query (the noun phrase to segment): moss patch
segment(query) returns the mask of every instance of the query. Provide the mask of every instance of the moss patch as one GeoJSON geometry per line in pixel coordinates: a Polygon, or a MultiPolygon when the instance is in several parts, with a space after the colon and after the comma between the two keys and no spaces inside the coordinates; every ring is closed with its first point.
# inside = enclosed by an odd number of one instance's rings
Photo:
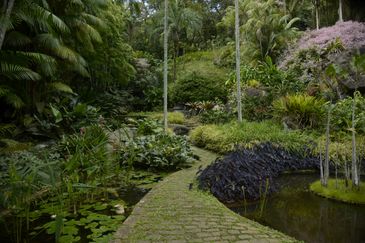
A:
{"type": "Polygon", "coordinates": [[[349,185],[347,188],[345,185],[345,181],[343,180],[338,180],[338,185],[336,189],[336,180],[331,178],[328,182],[328,187],[323,187],[320,182],[319,180],[315,182],[310,185],[310,190],[316,194],[322,196],[326,198],[332,199],[348,203],[359,204],[365,204],[365,183],[361,183],[359,189],[353,189],[352,186],[351,181],[349,181],[349,185]]]}

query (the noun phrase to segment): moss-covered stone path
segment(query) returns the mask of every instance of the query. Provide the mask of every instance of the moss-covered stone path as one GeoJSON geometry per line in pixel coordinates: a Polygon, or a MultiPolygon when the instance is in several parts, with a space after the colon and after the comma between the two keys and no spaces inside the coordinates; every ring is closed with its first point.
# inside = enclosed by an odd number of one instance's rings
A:
{"type": "Polygon", "coordinates": [[[263,226],[236,214],[231,211],[222,204],[214,197],[190,187],[196,177],[196,173],[200,166],[204,167],[213,161],[216,157],[216,155],[207,151],[196,148],[193,150],[201,159],[194,167],[177,172],[169,176],[155,187],[137,204],[132,213],[115,234],[115,239],[113,242],[222,242],[294,242],[295,240],[281,233],[263,226]]]}

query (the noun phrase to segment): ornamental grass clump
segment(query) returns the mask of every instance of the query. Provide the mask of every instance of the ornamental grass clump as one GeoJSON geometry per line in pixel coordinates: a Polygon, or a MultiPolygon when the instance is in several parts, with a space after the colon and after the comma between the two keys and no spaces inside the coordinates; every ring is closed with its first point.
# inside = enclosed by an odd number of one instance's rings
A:
{"type": "Polygon", "coordinates": [[[268,142],[282,147],[289,151],[304,152],[306,146],[310,146],[312,139],[308,136],[298,131],[286,131],[279,125],[270,120],[259,122],[249,122],[245,121],[241,123],[233,122],[221,125],[206,125],[197,127],[192,131],[190,136],[191,140],[195,145],[223,154],[234,151],[237,146],[248,148],[251,148],[258,144],[268,142]]]}
{"type": "Polygon", "coordinates": [[[324,109],[325,101],[322,99],[318,99],[312,96],[305,94],[296,94],[294,95],[289,95],[282,97],[278,99],[273,102],[274,117],[279,120],[283,122],[288,126],[292,128],[313,128],[317,127],[322,124],[323,117],[324,113],[324,109]]]}

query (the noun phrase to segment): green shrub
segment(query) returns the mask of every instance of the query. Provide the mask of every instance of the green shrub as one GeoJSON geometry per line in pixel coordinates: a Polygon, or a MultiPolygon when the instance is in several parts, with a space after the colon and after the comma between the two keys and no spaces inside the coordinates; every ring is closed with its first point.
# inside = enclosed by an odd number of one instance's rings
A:
{"type": "Polygon", "coordinates": [[[225,111],[223,110],[209,110],[200,114],[199,117],[200,122],[204,124],[221,124],[226,123],[232,120],[233,118],[233,114],[225,111]]]}
{"type": "MultiPolygon", "coordinates": [[[[133,113],[129,113],[128,116],[140,118],[138,117],[142,117],[150,119],[157,120],[161,123],[163,122],[163,113],[159,112],[131,112],[133,113]]],[[[183,113],[179,112],[168,112],[168,122],[172,124],[182,124],[185,122],[185,118],[183,113]]]]}
{"type": "MultiPolygon", "coordinates": [[[[342,131],[352,128],[352,109],[354,100],[351,96],[346,98],[336,103],[333,112],[332,116],[333,116],[332,120],[333,128],[336,130],[342,131]]],[[[355,99],[355,121],[356,119],[355,127],[356,131],[360,133],[365,133],[365,98],[358,92],[354,93],[355,99]]]]}
{"type": "Polygon", "coordinates": [[[223,101],[227,101],[227,91],[226,87],[224,83],[225,81],[224,77],[216,76],[214,72],[211,74],[207,74],[194,71],[192,72],[188,72],[183,75],[179,77],[175,84],[171,85],[170,96],[171,101],[175,104],[178,103],[183,103],[201,101],[206,101],[218,99],[223,101]]]}
{"type": "Polygon", "coordinates": [[[326,101],[304,94],[296,94],[294,95],[289,95],[276,100],[273,102],[274,115],[277,119],[286,123],[289,127],[296,128],[312,128],[317,127],[322,124],[325,112],[324,106],[326,101]]]}
{"type": "MultiPolygon", "coordinates": [[[[242,94],[242,113],[245,119],[252,121],[259,121],[272,118],[272,102],[277,98],[288,93],[295,93],[303,90],[303,84],[289,72],[281,71],[274,63],[269,56],[265,60],[255,65],[250,65],[246,64],[241,66],[242,94]]],[[[229,103],[231,107],[236,107],[236,77],[235,73],[232,73],[228,81],[232,91],[229,97],[229,103]]]]}
{"type": "Polygon", "coordinates": [[[149,119],[147,118],[145,119],[139,120],[137,123],[137,135],[153,135],[164,132],[163,131],[163,128],[161,123],[158,121],[153,119],[149,119]]]}
{"type": "Polygon", "coordinates": [[[75,183],[91,183],[103,181],[106,175],[110,175],[110,172],[116,168],[112,168],[112,162],[110,158],[110,154],[107,147],[108,140],[108,136],[101,126],[94,125],[81,130],[80,134],[75,134],[64,137],[58,146],[64,156],[65,160],[63,165],[65,172],[71,179],[69,179],[75,183]]]}
{"type": "Polygon", "coordinates": [[[310,145],[311,137],[296,131],[285,131],[279,126],[271,121],[264,121],[259,123],[243,121],[241,124],[234,122],[221,125],[206,125],[200,126],[192,130],[190,137],[192,142],[196,145],[220,153],[226,153],[234,150],[235,146],[251,147],[256,144],[267,142],[270,142],[278,145],[291,151],[295,151],[299,152],[303,151],[304,147],[310,145]]]}
{"type": "Polygon", "coordinates": [[[171,135],[160,134],[158,135],[154,135],[137,137],[132,141],[127,142],[121,150],[121,162],[125,165],[132,165],[146,169],[157,170],[175,170],[189,166],[193,162],[192,153],[188,144],[184,137],[171,135]]]}
{"type": "Polygon", "coordinates": [[[180,112],[169,112],[168,115],[168,122],[172,124],[184,124],[185,120],[184,114],[180,112]]]}

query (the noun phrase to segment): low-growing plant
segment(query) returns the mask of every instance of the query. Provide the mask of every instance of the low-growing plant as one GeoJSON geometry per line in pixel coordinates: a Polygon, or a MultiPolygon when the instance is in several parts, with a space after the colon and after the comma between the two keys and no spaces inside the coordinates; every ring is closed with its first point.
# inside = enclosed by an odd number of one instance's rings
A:
{"type": "MultiPolygon", "coordinates": [[[[138,117],[143,117],[144,119],[148,119],[157,121],[161,123],[162,123],[163,119],[163,113],[159,112],[131,112],[133,113],[129,113],[128,116],[135,117],[140,118],[138,117]]],[[[179,112],[168,112],[168,123],[175,124],[182,124],[185,122],[185,118],[183,113],[179,112]]]]}
{"type": "Polygon", "coordinates": [[[304,94],[295,94],[286,96],[274,101],[273,105],[274,115],[277,119],[285,123],[288,127],[293,128],[314,128],[322,125],[322,121],[325,110],[324,108],[325,102],[324,100],[315,98],[315,97],[304,94]]]}
{"type": "Polygon", "coordinates": [[[298,131],[285,131],[280,125],[268,120],[267,121],[257,122],[250,122],[244,121],[240,124],[235,122],[219,125],[206,125],[200,126],[191,131],[190,136],[191,140],[195,145],[206,148],[213,151],[224,154],[233,150],[238,146],[249,148],[257,144],[268,142],[280,146],[289,151],[304,152],[308,146],[311,146],[312,142],[312,138],[309,136],[298,131]]]}
{"type": "Polygon", "coordinates": [[[223,110],[217,109],[219,110],[209,110],[200,114],[199,117],[200,122],[204,124],[221,124],[226,123],[230,121],[234,118],[234,115],[231,113],[223,110]]]}
{"type": "Polygon", "coordinates": [[[169,112],[168,115],[168,122],[172,124],[183,124],[185,122],[185,118],[183,113],[181,112],[169,112]]]}
{"type": "Polygon", "coordinates": [[[1,215],[1,220],[6,219],[4,217],[9,217],[12,219],[8,226],[13,227],[12,233],[14,242],[22,242],[26,233],[30,228],[30,210],[36,205],[35,202],[41,198],[43,193],[53,189],[52,186],[52,181],[58,180],[60,171],[59,162],[59,154],[48,154],[46,159],[45,154],[43,157],[33,152],[24,151],[11,154],[3,155],[0,158],[0,164],[1,168],[0,175],[0,201],[2,209],[9,212],[1,215]]]}
{"type": "Polygon", "coordinates": [[[139,120],[137,123],[137,135],[153,135],[164,132],[163,131],[163,128],[161,123],[157,120],[151,119],[146,118],[146,119],[139,120]]]}
{"type": "Polygon", "coordinates": [[[192,153],[186,138],[179,136],[164,134],[156,134],[158,135],[143,136],[135,138],[135,140],[127,142],[120,152],[121,163],[125,165],[133,164],[134,166],[146,169],[157,170],[174,170],[188,167],[193,162],[192,153]]]}

